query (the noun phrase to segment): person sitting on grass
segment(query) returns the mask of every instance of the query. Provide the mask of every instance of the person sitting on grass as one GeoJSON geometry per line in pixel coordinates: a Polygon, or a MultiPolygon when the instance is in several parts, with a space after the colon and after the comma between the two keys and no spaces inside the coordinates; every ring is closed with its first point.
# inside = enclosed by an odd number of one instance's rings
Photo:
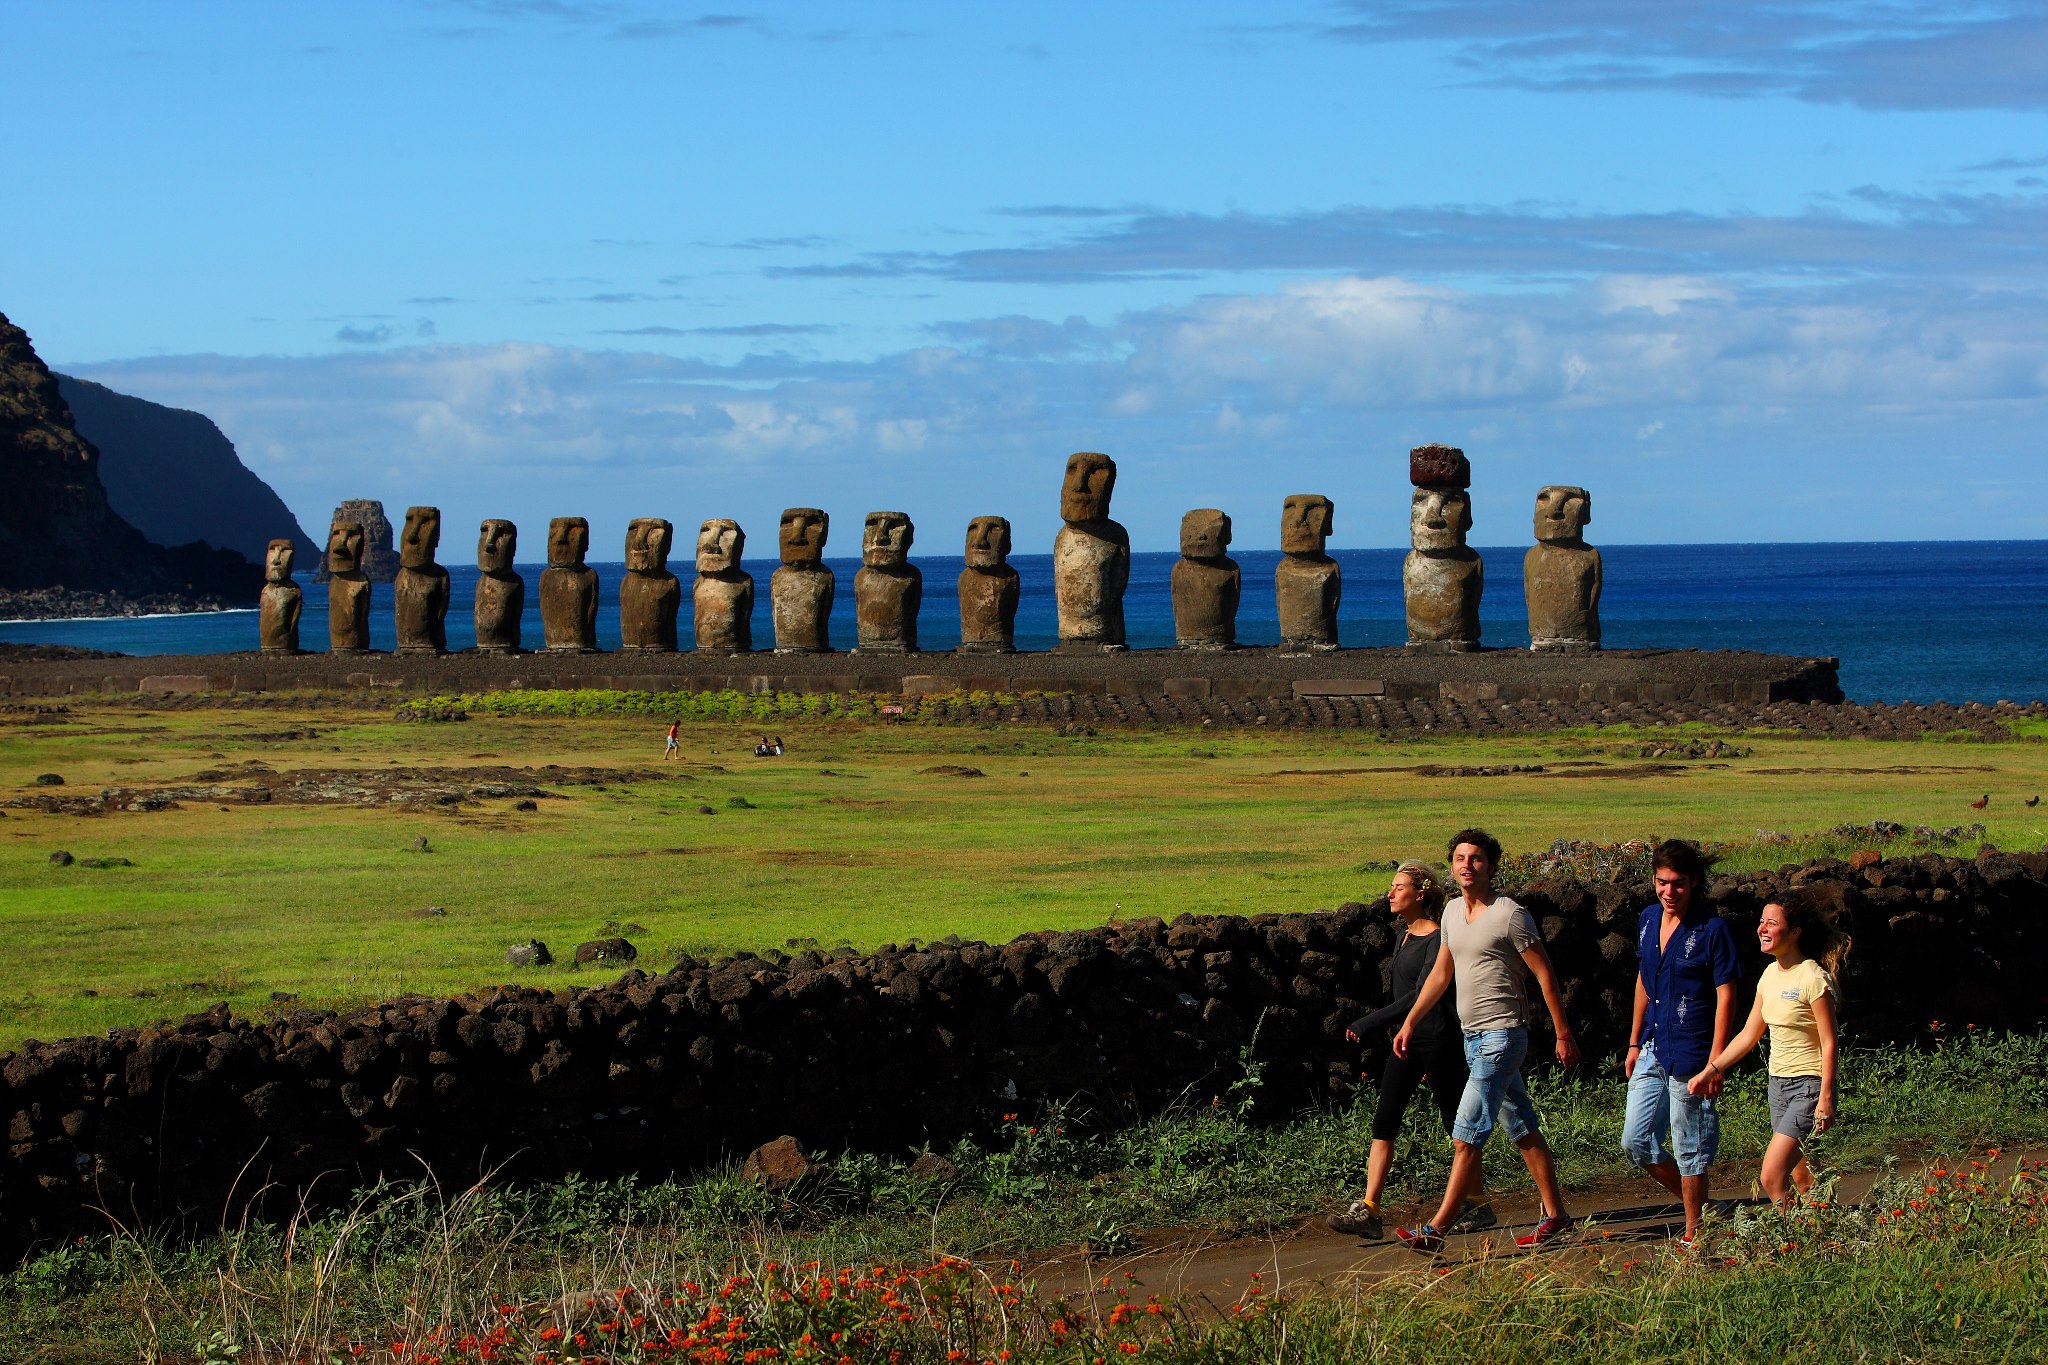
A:
{"type": "Polygon", "coordinates": [[[1408,1056],[1421,1023],[1454,985],[1468,1075],[1452,1130],[1453,1159],[1444,1197],[1435,1218],[1415,1228],[1397,1229],[1396,1236],[1419,1254],[1440,1251],[1480,1173],[1483,1149],[1499,1115],[1521,1152],[1541,1199],[1542,1216],[1531,1232],[1517,1238],[1517,1245],[1535,1248],[1569,1231],[1574,1223],[1565,1208],[1552,1154],[1540,1131],[1540,1119],[1529,1099],[1520,1069],[1528,1047],[1529,1012],[1524,982],[1529,975],[1536,979],[1556,1030],[1556,1055],[1561,1066],[1575,1066],[1580,1053],[1564,1012],[1556,976],[1534,919],[1516,901],[1494,893],[1493,879],[1502,853],[1498,841],[1481,829],[1466,829],[1451,837],[1449,848],[1453,875],[1464,894],[1446,907],[1442,922],[1443,946],[1392,1046],[1398,1056],[1408,1056]]]}
{"type": "Polygon", "coordinates": [[[1792,1205],[1794,1188],[1804,1195],[1815,1181],[1801,1147],[1812,1134],[1827,1132],[1837,1115],[1837,976],[1852,944],[1834,923],[1823,890],[1801,886],[1763,908],[1757,930],[1760,947],[1774,959],[1763,971],[1749,1019],[1741,1034],[1713,1055],[1688,1087],[1694,1095],[1704,1094],[1769,1031],[1768,1090],[1773,1134],[1762,1163],[1761,1182],[1767,1196],[1782,1207],[1792,1205]]]}
{"type": "Polygon", "coordinates": [[[1673,839],[1660,844],[1653,854],[1653,880],[1658,902],[1641,912],[1638,935],[1639,969],[1635,983],[1630,1042],[1623,1064],[1628,1086],[1622,1145],[1630,1160],[1681,1199],[1686,1220],[1681,1246],[1692,1247],[1709,1191],[1709,1169],[1718,1151],[1719,1126],[1716,1101],[1722,1086],[1718,1074],[1697,1094],[1687,1082],[1726,1044],[1732,1029],[1739,957],[1732,931],[1705,902],[1704,891],[1712,863],[1695,844],[1673,839]]]}
{"type": "MultiPolygon", "coordinates": [[[[1365,1193],[1344,1212],[1330,1215],[1325,1222],[1335,1232],[1375,1240],[1384,1235],[1380,1204],[1405,1111],[1420,1085],[1427,1082],[1447,1132],[1453,1126],[1466,1078],[1461,1028],[1455,1000],[1447,993],[1414,1033],[1409,1056],[1389,1054],[1382,1073],[1372,1125],[1365,1193]]],[[[1443,939],[1438,917],[1446,897],[1435,873],[1420,861],[1407,861],[1394,872],[1387,905],[1404,930],[1390,963],[1390,1003],[1348,1025],[1346,1040],[1359,1044],[1373,1030],[1392,1027],[1405,1019],[1438,956],[1443,939]]],[[[1452,1230],[1479,1231],[1498,1221],[1490,1205],[1468,1197],[1452,1230]]],[[[1475,1183],[1474,1196],[1484,1195],[1475,1183]]]]}

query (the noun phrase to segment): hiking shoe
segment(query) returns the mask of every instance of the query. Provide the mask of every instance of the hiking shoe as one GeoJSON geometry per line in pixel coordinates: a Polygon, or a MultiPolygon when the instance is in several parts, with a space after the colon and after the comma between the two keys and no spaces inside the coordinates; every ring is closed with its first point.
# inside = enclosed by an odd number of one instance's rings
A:
{"type": "Polygon", "coordinates": [[[1530,1233],[1517,1237],[1516,1243],[1518,1247],[1531,1248],[1542,1246],[1567,1233],[1575,1226],[1574,1221],[1569,1215],[1560,1214],[1542,1218],[1530,1233]]]}
{"type": "Polygon", "coordinates": [[[1449,1224],[1447,1231],[1453,1233],[1469,1233],[1482,1231],[1498,1226],[1499,1219],[1490,1203],[1482,1203],[1467,1197],[1458,1215],[1449,1224]]]}
{"type": "Polygon", "coordinates": [[[1434,1254],[1442,1250],[1445,1238],[1430,1222],[1414,1228],[1397,1228],[1394,1235],[1409,1249],[1420,1254],[1434,1254]]]}
{"type": "Polygon", "coordinates": [[[1362,1199],[1353,1202],[1344,1212],[1329,1215],[1325,1220],[1328,1227],[1337,1233],[1369,1240],[1380,1240],[1384,1235],[1383,1221],[1380,1214],[1374,1206],[1362,1199]]]}

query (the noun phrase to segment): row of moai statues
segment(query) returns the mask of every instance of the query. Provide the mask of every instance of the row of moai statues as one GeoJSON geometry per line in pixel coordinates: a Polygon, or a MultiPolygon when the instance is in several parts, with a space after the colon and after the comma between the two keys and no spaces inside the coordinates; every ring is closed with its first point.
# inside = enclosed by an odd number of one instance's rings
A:
{"type": "MultiPolygon", "coordinates": [[[[1455,447],[1428,444],[1410,451],[1412,549],[1402,565],[1408,647],[1418,651],[1461,651],[1479,646],[1483,562],[1465,541],[1471,525],[1469,460],[1455,447]]],[[[1060,651],[1111,652],[1126,648],[1123,606],[1130,561],[1128,534],[1109,514],[1117,467],[1107,455],[1082,451],[1067,460],[1053,558],[1060,651]]],[[[1591,500],[1583,488],[1552,485],[1539,492],[1535,546],[1525,555],[1524,576],[1532,650],[1599,649],[1600,554],[1583,541],[1591,500]]],[[[1320,494],[1296,494],[1284,499],[1275,593],[1283,652],[1306,653],[1338,649],[1339,566],[1325,548],[1334,527],[1334,503],[1320,494]]],[[[1230,557],[1231,518],[1216,508],[1187,512],[1170,584],[1177,644],[1191,650],[1235,649],[1242,574],[1230,557]]],[[[868,515],[854,588],[857,652],[916,653],[924,579],[909,557],[915,527],[901,511],[868,515]]],[[[781,515],[780,566],[770,578],[771,616],[778,653],[828,653],[836,577],[824,561],[830,517],[817,508],[789,508],[781,515]]],[[[961,653],[1012,653],[1019,588],[1007,518],[982,515],[969,521],[958,591],[961,653]]],[[[753,578],[740,567],[746,536],[736,521],[719,518],[699,527],[692,601],[697,650],[740,654],[752,650],[753,578]]],[[[623,650],[676,651],[682,584],[667,568],[674,527],[661,518],[638,518],[628,524],[619,602],[623,650]]],[[[440,536],[439,509],[413,506],[407,513],[393,593],[398,653],[445,653],[450,580],[435,558],[440,536]]],[[[539,592],[545,650],[594,652],[599,583],[586,561],[590,527],[583,517],[554,518],[539,592]]],[[[520,651],[526,585],[513,566],[518,533],[512,522],[491,518],[480,525],[474,635],[479,653],[520,651]]],[[[364,529],[338,520],[328,543],[330,649],[343,653],[367,651],[371,585],[362,571],[364,529]]],[[[300,603],[288,540],[270,544],[259,629],[265,652],[297,652],[300,603]]]]}

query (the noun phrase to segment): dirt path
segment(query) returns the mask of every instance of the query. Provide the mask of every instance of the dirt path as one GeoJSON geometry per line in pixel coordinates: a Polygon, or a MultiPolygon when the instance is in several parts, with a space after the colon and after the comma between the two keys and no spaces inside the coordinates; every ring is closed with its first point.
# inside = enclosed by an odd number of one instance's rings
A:
{"type": "MultiPolygon", "coordinates": [[[[1185,1303],[1234,1304],[1254,1288],[1266,1294],[1298,1294],[1337,1290],[1475,1260],[1534,1255],[1590,1258],[1611,1247],[1639,1242],[1647,1251],[1674,1239],[1683,1229],[1683,1210],[1648,1178],[1569,1193],[1566,1203],[1581,1229],[1539,1253],[1517,1248],[1514,1237],[1530,1230],[1539,1214],[1532,1191],[1494,1199],[1501,1225],[1485,1232],[1451,1237],[1441,1257],[1420,1257],[1393,1238],[1393,1228],[1424,1220],[1434,1209],[1415,1204],[1388,1208],[1386,1240],[1371,1243],[1330,1231],[1317,1216],[1267,1238],[1227,1238],[1206,1230],[1171,1230],[1147,1236],[1143,1249],[1121,1257],[1091,1257],[1079,1250],[1040,1260],[1031,1269],[1038,1287],[1050,1297],[1104,1296],[1106,1283],[1127,1288],[1134,1300],[1153,1294],[1185,1303]]],[[[1719,1169],[1717,1196],[1748,1204],[1756,1167],[1744,1164],[1719,1169]]],[[[1836,1188],[1837,1201],[1847,1204],[1863,1201],[1883,1171],[1843,1173],[1836,1188]]],[[[2042,1159],[2048,1152],[2002,1152],[1994,1170],[2010,1175],[2021,1160],[2042,1159]]],[[[1917,1155],[1900,1163],[1903,1171],[1930,1169],[1944,1164],[1939,1157],[1917,1155]]]]}

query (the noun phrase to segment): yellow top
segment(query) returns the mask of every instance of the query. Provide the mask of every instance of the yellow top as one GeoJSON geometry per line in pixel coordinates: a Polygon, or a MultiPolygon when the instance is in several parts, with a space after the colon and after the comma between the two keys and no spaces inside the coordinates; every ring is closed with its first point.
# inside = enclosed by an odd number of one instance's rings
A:
{"type": "Polygon", "coordinates": [[[1768,1073],[1772,1076],[1819,1076],[1822,1071],[1819,1037],[1812,1002],[1823,995],[1835,993],[1834,982],[1815,960],[1808,958],[1787,971],[1774,961],[1765,968],[1757,988],[1770,1038],[1768,1073]]]}

